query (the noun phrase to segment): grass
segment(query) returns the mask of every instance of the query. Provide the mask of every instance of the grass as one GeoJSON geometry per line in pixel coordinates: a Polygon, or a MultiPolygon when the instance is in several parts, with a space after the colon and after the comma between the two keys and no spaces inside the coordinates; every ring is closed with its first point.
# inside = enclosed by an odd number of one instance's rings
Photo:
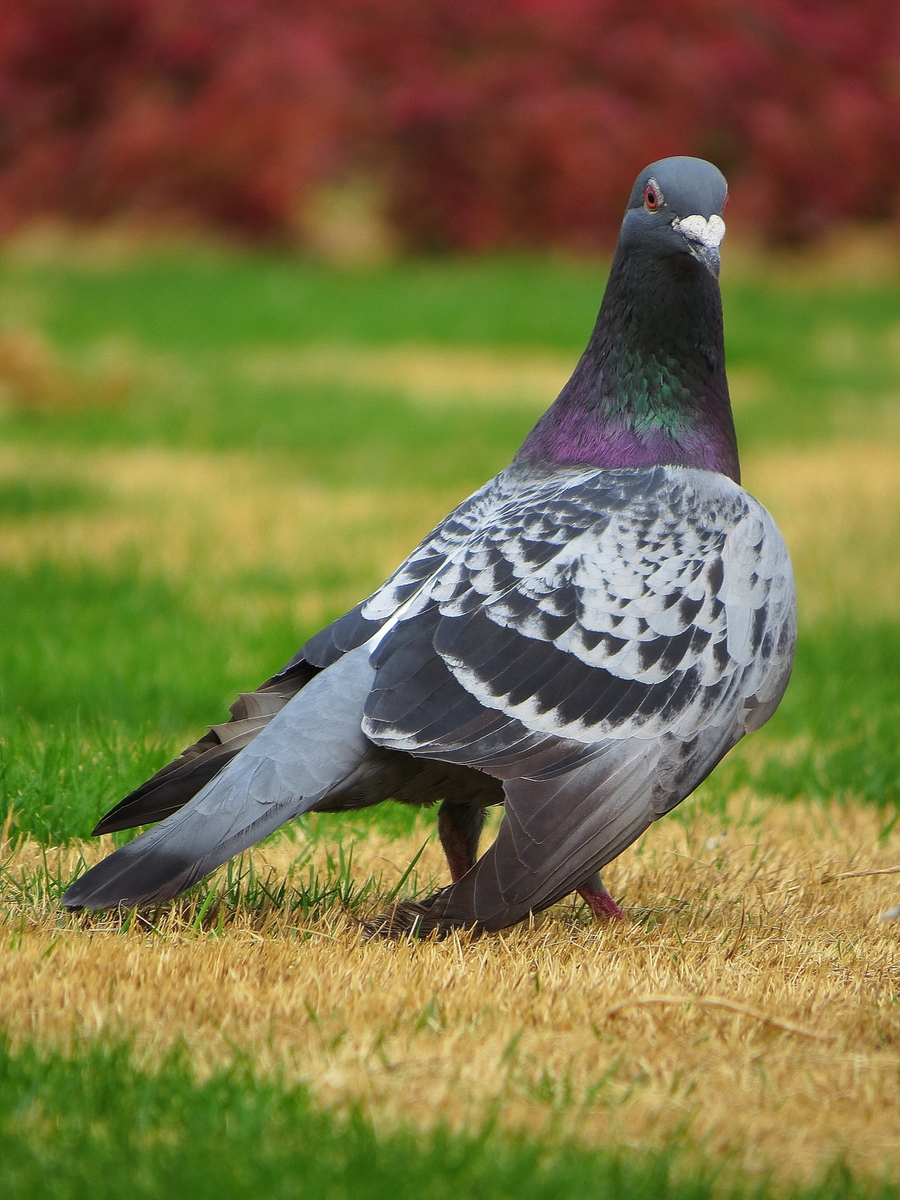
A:
{"type": "Polygon", "coordinates": [[[302,1087],[286,1090],[257,1080],[249,1069],[229,1069],[201,1082],[192,1074],[186,1054],[174,1055],[153,1074],[136,1070],[124,1052],[93,1047],[75,1059],[54,1055],[4,1055],[1,1060],[0,1181],[6,1194],[22,1198],[114,1197],[171,1195],[256,1197],[262,1188],[271,1197],[368,1197],[473,1196],[547,1198],[578,1192],[587,1197],[613,1193],[625,1200],[664,1197],[692,1200],[711,1195],[704,1181],[677,1183],[670,1179],[666,1163],[650,1157],[639,1165],[568,1149],[548,1159],[540,1143],[502,1142],[491,1136],[452,1137],[437,1131],[423,1140],[408,1132],[382,1136],[358,1113],[340,1121],[318,1110],[302,1087]]]}
{"type": "MultiPolygon", "coordinates": [[[[462,347],[502,355],[525,350],[555,359],[563,373],[584,346],[602,291],[604,273],[600,265],[507,260],[422,263],[343,273],[273,258],[179,258],[140,262],[115,269],[36,267],[8,261],[0,286],[5,323],[38,321],[62,353],[78,363],[114,359],[138,381],[130,402],[110,410],[99,381],[97,410],[7,415],[5,437],[117,445],[145,444],[288,453],[296,468],[331,483],[372,481],[382,486],[396,477],[473,487],[505,462],[549,394],[526,389],[522,406],[495,405],[464,388],[453,405],[423,407],[381,369],[365,371],[368,383],[360,388],[359,358],[367,352],[379,362],[384,346],[432,350],[437,370],[445,369],[447,353],[462,347]],[[283,373],[259,371],[260,357],[324,345],[354,359],[324,381],[299,368],[286,384],[283,373]]],[[[726,268],[725,291],[730,360],[745,453],[789,444],[798,447],[842,437],[897,437],[896,396],[900,291],[890,284],[855,286],[843,278],[772,286],[767,277],[745,274],[729,282],[726,268]]]]}
{"type": "Polygon", "coordinates": [[[361,940],[359,923],[396,897],[424,893],[446,870],[425,822],[405,836],[323,816],[302,839],[271,842],[173,905],[140,914],[61,915],[54,901],[84,855],[93,862],[107,845],[48,851],[31,841],[5,853],[6,949],[0,960],[0,998],[10,1045],[80,1055],[85,1045],[130,1040],[132,1062],[146,1071],[164,1070],[168,1055],[185,1045],[201,1079],[247,1062],[258,1079],[303,1086],[322,1109],[347,1114],[357,1105],[382,1131],[444,1127],[458,1137],[486,1128],[547,1143],[657,1153],[678,1173],[717,1165],[732,1178],[762,1181],[777,1163],[782,1185],[813,1186],[842,1162],[858,1178],[896,1177],[900,1162],[895,1116],[900,1099],[900,1025],[897,1013],[896,930],[877,916],[896,896],[900,835],[875,807],[761,803],[746,794],[733,796],[725,809],[696,803],[652,830],[607,870],[607,881],[626,909],[623,925],[592,923],[580,902],[566,902],[535,922],[492,937],[391,945],[361,940]]]}
{"type": "Polygon", "coordinates": [[[232,866],[181,902],[141,919],[60,917],[55,900],[80,863],[111,848],[81,842],[99,814],[286,660],[304,638],[372,589],[453,504],[505,463],[580,351],[603,287],[598,265],[535,261],[423,262],[349,273],[275,258],[204,253],[109,263],[0,262],[0,822],[6,817],[0,920],[0,1004],[8,1037],[0,1126],[16,1151],[0,1155],[14,1195],[84,1195],[88,1177],[109,1190],[135,1160],[138,1195],[162,1195],[186,1178],[195,1192],[257,1190],[361,1196],[444,1187],[474,1195],[790,1195],[887,1195],[873,1179],[899,1179],[895,928],[876,919],[896,898],[896,875],[831,876],[898,865],[900,681],[900,503],[900,285],[798,271],[737,273],[725,290],[732,382],[747,485],[772,509],[792,548],[801,596],[801,637],[794,682],[767,731],[743,743],[689,802],[610,868],[609,882],[631,918],[622,929],[597,928],[572,904],[497,938],[389,948],[360,941],[358,922],[399,894],[419,894],[444,877],[432,821],[393,805],[347,818],[319,816],[232,866]],[[219,1113],[229,1149],[184,1165],[219,1113]],[[317,1129],[316,1150],[279,1135],[288,1120],[317,1129]],[[114,1114],[102,1088],[129,1098],[114,1114]],[[77,1166],[40,1175],[39,1163],[77,1166]]]}
{"type": "MultiPolygon", "coordinates": [[[[675,1172],[667,1155],[598,1152],[571,1145],[549,1147],[534,1139],[498,1136],[490,1127],[460,1135],[438,1129],[424,1136],[408,1128],[385,1133],[357,1110],[342,1118],[320,1110],[301,1086],[286,1089],[256,1077],[244,1062],[198,1081],[186,1052],[174,1053],[152,1073],[134,1067],[126,1048],[91,1045],[77,1055],[0,1050],[0,1187],[20,1200],[68,1200],[87,1195],[103,1200],[129,1195],[144,1200],[163,1195],[190,1195],[202,1200],[226,1195],[237,1200],[265,1194],[275,1199],[336,1197],[375,1200],[388,1194],[403,1200],[429,1195],[437,1200],[555,1200],[564,1195],[593,1200],[709,1200],[722,1193],[712,1171],[675,1172]]],[[[792,1192],[793,1200],[890,1200],[889,1186],[857,1185],[840,1169],[816,1187],[792,1192]]],[[[773,1194],[763,1183],[753,1190],[758,1200],[773,1194]]]]}

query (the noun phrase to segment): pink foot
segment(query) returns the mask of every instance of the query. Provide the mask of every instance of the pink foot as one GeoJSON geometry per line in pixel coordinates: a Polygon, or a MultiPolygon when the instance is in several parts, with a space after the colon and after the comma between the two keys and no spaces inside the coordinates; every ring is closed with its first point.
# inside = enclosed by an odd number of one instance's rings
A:
{"type": "Polygon", "coordinates": [[[603,884],[599,874],[595,874],[577,890],[589,906],[596,917],[615,920],[624,920],[624,913],[603,884]]]}

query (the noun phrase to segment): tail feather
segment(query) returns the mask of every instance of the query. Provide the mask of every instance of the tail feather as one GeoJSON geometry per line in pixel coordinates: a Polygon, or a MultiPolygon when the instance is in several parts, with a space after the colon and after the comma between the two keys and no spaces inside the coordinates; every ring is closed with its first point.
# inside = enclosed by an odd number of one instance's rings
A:
{"type": "Polygon", "coordinates": [[[209,732],[115,805],[98,823],[92,832],[96,836],[163,820],[184,806],[230,762],[240,750],[251,743],[281,709],[317,674],[319,669],[302,660],[282,673],[266,681],[254,693],[242,693],[230,709],[232,716],[230,721],[211,726],[209,732]]]}
{"type": "Polygon", "coordinates": [[[176,896],[242,850],[272,833],[286,821],[304,811],[303,802],[272,805],[256,819],[249,819],[231,831],[207,828],[203,832],[213,844],[204,852],[186,807],[154,828],[142,834],[92,868],[69,888],[61,900],[66,907],[100,909],[162,902],[176,896]]]}
{"type": "Polygon", "coordinates": [[[221,770],[193,799],[151,830],[145,832],[88,871],[64,895],[61,902],[69,908],[105,908],[158,902],[171,898],[244,849],[273,832],[286,821],[309,810],[366,772],[374,749],[361,730],[362,709],[374,675],[364,646],[323,671],[281,709],[257,738],[221,770]]]}

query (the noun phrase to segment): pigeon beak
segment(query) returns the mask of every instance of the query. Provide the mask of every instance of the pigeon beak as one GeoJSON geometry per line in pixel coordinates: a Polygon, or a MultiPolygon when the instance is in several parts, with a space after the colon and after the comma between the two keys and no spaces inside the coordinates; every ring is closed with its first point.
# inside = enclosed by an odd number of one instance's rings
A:
{"type": "Polygon", "coordinates": [[[726,230],[725,222],[719,215],[713,215],[707,219],[699,215],[694,215],[673,221],[673,226],[686,240],[690,253],[708,269],[714,278],[718,279],[720,267],[719,247],[726,230]]]}

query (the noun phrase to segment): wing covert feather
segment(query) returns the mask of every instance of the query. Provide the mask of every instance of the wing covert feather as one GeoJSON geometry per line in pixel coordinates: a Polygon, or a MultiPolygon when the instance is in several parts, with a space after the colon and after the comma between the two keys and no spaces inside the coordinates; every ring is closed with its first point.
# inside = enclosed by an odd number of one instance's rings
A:
{"type": "Polygon", "coordinates": [[[375,650],[376,682],[366,707],[365,732],[381,745],[435,757],[462,750],[461,731],[484,708],[505,716],[511,738],[521,741],[522,731],[582,743],[635,738],[649,743],[668,733],[688,740],[729,714],[739,724],[746,705],[770,709],[785,684],[793,638],[793,590],[787,553],[771,518],[755,500],[724,476],[682,467],[646,470],[569,471],[525,482],[506,471],[479,497],[476,525],[444,545],[436,573],[413,589],[402,571],[360,610],[365,617],[405,608],[375,650]]]}

